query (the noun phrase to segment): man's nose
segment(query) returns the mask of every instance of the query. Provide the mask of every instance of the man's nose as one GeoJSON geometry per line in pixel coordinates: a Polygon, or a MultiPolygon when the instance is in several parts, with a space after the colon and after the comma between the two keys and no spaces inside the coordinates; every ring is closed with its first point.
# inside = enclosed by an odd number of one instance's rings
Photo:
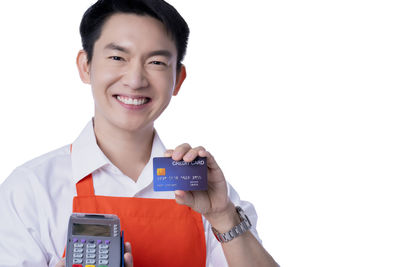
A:
{"type": "Polygon", "coordinates": [[[137,62],[132,62],[126,69],[122,79],[123,84],[131,89],[136,90],[144,88],[146,88],[149,84],[148,80],[146,76],[146,72],[143,65],[137,62]]]}

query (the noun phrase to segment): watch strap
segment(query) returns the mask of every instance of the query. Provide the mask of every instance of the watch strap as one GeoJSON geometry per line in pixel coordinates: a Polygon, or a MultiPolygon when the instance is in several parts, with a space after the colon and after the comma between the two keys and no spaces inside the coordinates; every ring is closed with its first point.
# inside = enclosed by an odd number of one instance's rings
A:
{"type": "Polygon", "coordinates": [[[245,213],[241,207],[237,206],[236,210],[239,215],[241,222],[237,225],[227,232],[223,233],[219,233],[213,226],[212,228],[213,232],[216,238],[219,242],[228,242],[248,231],[251,227],[252,225],[250,221],[245,213]]]}

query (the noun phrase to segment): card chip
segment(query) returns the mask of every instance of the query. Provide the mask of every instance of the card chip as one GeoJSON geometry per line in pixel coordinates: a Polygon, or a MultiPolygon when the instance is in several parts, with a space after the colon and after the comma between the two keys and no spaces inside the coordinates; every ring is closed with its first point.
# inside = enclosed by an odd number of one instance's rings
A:
{"type": "Polygon", "coordinates": [[[157,176],[165,176],[166,174],[165,168],[157,168],[157,176]]]}

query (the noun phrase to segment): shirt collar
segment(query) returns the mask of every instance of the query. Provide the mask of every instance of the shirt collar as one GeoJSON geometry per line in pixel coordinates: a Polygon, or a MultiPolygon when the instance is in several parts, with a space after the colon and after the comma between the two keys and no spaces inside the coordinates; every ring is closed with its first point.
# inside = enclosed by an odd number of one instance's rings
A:
{"type": "MultiPolygon", "coordinates": [[[[110,165],[114,166],[104,154],[97,144],[93,126],[93,121],[90,120],[72,145],[71,156],[72,166],[73,182],[76,183],[94,171],[106,165],[110,165]]],[[[152,170],[153,157],[162,157],[166,149],[155,130],[152,147],[151,156],[138,180],[139,183],[145,183],[147,184],[152,181],[146,181],[149,179],[140,179],[143,174],[152,170]]]]}
{"type": "Polygon", "coordinates": [[[137,183],[138,188],[143,189],[148,186],[152,184],[153,180],[153,158],[156,157],[163,157],[166,150],[157,133],[157,131],[155,131],[152,147],[151,155],[149,160],[139,176],[137,183]]]}

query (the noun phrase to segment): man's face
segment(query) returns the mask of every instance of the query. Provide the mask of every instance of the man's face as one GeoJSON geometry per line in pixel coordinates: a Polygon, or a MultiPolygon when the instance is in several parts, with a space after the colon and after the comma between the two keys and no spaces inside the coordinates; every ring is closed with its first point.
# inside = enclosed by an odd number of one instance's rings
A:
{"type": "Polygon", "coordinates": [[[95,42],[92,60],[89,66],[89,77],[95,103],[95,122],[107,128],[114,127],[130,131],[140,130],[152,126],[155,119],[162,113],[169,103],[176,86],[177,74],[177,52],[175,44],[167,34],[163,24],[152,17],[132,14],[114,14],[104,24],[100,38],[95,42]]]}

